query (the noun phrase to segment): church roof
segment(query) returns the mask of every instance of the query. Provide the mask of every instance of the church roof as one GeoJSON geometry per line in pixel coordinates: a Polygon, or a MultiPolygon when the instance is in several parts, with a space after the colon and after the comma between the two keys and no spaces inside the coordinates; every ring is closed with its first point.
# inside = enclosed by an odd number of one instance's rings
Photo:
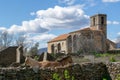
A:
{"type": "Polygon", "coordinates": [[[55,38],[48,42],[52,42],[59,41],[67,39],[67,37],[70,35],[68,34],[63,34],[55,38]]]}
{"type": "MultiPolygon", "coordinates": [[[[68,35],[69,36],[69,32],[68,34],[63,34],[49,41],[48,44],[50,42],[54,42],[63,40],[67,39],[68,35]]],[[[96,30],[92,28],[88,27],[89,28],[85,28],[81,29],[71,32],[70,33],[73,33],[85,31],[102,31],[100,30],[96,30]]]]}
{"type": "Polygon", "coordinates": [[[69,33],[72,33],[84,31],[100,31],[102,30],[97,30],[93,28],[89,27],[81,29],[71,32],[69,33]]]}

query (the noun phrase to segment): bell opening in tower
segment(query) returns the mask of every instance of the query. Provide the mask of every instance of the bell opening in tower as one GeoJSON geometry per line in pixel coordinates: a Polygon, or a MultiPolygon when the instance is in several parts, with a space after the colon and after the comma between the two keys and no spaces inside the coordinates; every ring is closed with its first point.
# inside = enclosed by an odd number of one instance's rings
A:
{"type": "Polygon", "coordinates": [[[101,24],[104,25],[104,17],[101,17],[101,24]]]}

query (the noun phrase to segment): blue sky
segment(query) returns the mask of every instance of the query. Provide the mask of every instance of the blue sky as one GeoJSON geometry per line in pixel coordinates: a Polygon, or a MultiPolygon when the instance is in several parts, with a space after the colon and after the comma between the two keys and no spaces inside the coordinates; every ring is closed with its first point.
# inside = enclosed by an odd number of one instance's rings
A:
{"type": "Polygon", "coordinates": [[[119,17],[120,12],[119,7],[120,9],[120,0],[0,0],[0,32],[7,30],[10,34],[15,34],[15,35],[19,34],[27,36],[27,40],[31,41],[40,42],[40,47],[46,47],[47,45],[47,43],[46,42],[57,36],[61,34],[67,33],[72,31],[77,30],[84,27],[89,26],[89,17],[95,14],[101,13],[103,14],[107,14],[107,21],[108,23],[107,28],[108,38],[111,40],[115,41],[116,39],[120,34],[120,15],[119,17]]]}

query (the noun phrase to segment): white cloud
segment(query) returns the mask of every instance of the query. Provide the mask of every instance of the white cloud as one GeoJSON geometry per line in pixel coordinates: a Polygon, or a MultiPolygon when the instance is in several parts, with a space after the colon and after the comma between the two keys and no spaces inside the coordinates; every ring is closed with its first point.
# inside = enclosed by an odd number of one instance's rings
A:
{"type": "Polygon", "coordinates": [[[85,15],[84,11],[80,8],[82,7],[78,5],[77,6],[73,6],[65,7],[56,6],[53,8],[49,8],[46,10],[39,10],[35,13],[33,14],[36,14],[36,18],[32,20],[27,21],[23,21],[21,25],[15,25],[15,24],[11,26],[9,26],[11,27],[7,29],[3,27],[0,28],[1,32],[3,30],[7,30],[12,33],[42,33],[47,32],[52,29],[55,28],[72,29],[70,28],[75,29],[80,29],[80,28],[85,26],[89,24],[89,16],[85,15]]]}
{"type": "Polygon", "coordinates": [[[35,15],[35,12],[31,12],[30,15],[33,16],[35,15]]]}
{"type": "Polygon", "coordinates": [[[47,28],[49,27],[50,28],[78,28],[82,27],[86,25],[88,25],[89,20],[89,16],[85,15],[83,9],[82,11],[81,6],[76,6],[64,7],[56,6],[53,8],[49,8],[46,10],[40,10],[36,12],[38,18],[41,19],[42,22],[41,25],[47,28]]]}
{"type": "Polygon", "coordinates": [[[113,24],[120,24],[120,22],[116,21],[113,21],[113,24]]]}
{"type": "Polygon", "coordinates": [[[119,21],[107,21],[107,24],[111,24],[110,25],[112,24],[115,25],[119,25],[120,23],[119,21]]]}
{"type": "Polygon", "coordinates": [[[73,5],[75,2],[75,0],[59,0],[59,3],[63,3],[69,5],[73,5]]]}
{"type": "Polygon", "coordinates": [[[40,43],[40,48],[44,48],[44,47],[47,47],[47,43],[50,40],[56,37],[56,35],[53,34],[47,34],[46,32],[45,34],[36,34],[37,35],[31,36],[31,35],[27,36],[27,43],[31,44],[31,42],[34,44],[34,43],[39,42],[40,43]],[[34,43],[33,43],[34,42],[34,43]]]}
{"type": "Polygon", "coordinates": [[[12,25],[8,30],[9,32],[14,33],[43,33],[48,31],[50,30],[46,28],[41,26],[40,23],[39,19],[36,19],[28,21],[23,21],[21,26],[17,25],[12,25]]]}
{"type": "Polygon", "coordinates": [[[119,2],[120,0],[101,0],[104,2],[119,2]]]}
{"type": "Polygon", "coordinates": [[[58,28],[59,30],[59,28],[66,29],[80,29],[80,28],[85,26],[89,24],[89,16],[85,15],[84,11],[82,10],[81,6],[77,5],[78,6],[74,6],[64,7],[56,6],[53,8],[49,8],[45,10],[39,10],[35,13],[32,12],[31,15],[36,15],[36,18],[32,20],[26,21],[22,21],[21,25],[18,25],[14,24],[8,28],[8,29],[4,27],[0,27],[0,31],[4,31],[5,30],[9,31],[9,33],[20,34],[26,34],[26,35],[31,33],[32,34],[38,34],[40,35],[36,35],[28,37],[29,40],[38,41],[47,41],[55,37],[55,35],[51,34],[45,34],[50,30],[58,28]]]}
{"type": "Polygon", "coordinates": [[[112,22],[111,21],[107,21],[107,24],[112,24],[112,22]]]}
{"type": "Polygon", "coordinates": [[[120,32],[117,34],[120,35],[120,32]]]}
{"type": "Polygon", "coordinates": [[[48,34],[44,33],[46,34],[38,34],[32,37],[30,35],[28,38],[29,40],[37,42],[44,41],[45,41],[45,42],[50,40],[56,37],[56,35],[52,34],[48,34]]]}
{"type": "Polygon", "coordinates": [[[4,27],[0,27],[0,32],[8,30],[4,27]]]}
{"type": "Polygon", "coordinates": [[[23,21],[21,25],[18,25],[14,24],[8,28],[8,29],[4,27],[0,27],[0,31],[6,30],[10,32],[11,33],[15,33],[13,34],[19,33],[19,34],[23,33],[21,34],[25,33],[23,34],[30,33],[43,33],[48,32],[48,31],[53,29],[54,28],[55,28],[72,29],[70,28],[75,29],[80,29],[80,28],[85,26],[89,24],[89,16],[85,15],[84,11],[82,10],[80,5],[76,5],[78,6],[74,6],[64,7],[56,6],[53,8],[49,8],[46,10],[39,10],[35,13],[34,13],[36,16],[36,18],[32,20],[27,21],[23,21]]]}

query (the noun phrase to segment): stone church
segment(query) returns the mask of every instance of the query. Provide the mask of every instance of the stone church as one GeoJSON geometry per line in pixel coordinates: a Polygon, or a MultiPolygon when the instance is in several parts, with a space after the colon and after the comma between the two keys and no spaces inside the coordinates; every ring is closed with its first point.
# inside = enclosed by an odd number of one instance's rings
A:
{"type": "Polygon", "coordinates": [[[106,51],[114,49],[116,45],[115,43],[108,39],[107,38],[107,15],[105,14],[97,14],[90,17],[90,27],[81,29],[76,31],[71,32],[66,34],[63,34],[53,39],[48,42],[48,53],[67,53],[65,54],[72,53],[77,53],[79,51],[91,51],[102,52],[106,52],[106,51]]]}

